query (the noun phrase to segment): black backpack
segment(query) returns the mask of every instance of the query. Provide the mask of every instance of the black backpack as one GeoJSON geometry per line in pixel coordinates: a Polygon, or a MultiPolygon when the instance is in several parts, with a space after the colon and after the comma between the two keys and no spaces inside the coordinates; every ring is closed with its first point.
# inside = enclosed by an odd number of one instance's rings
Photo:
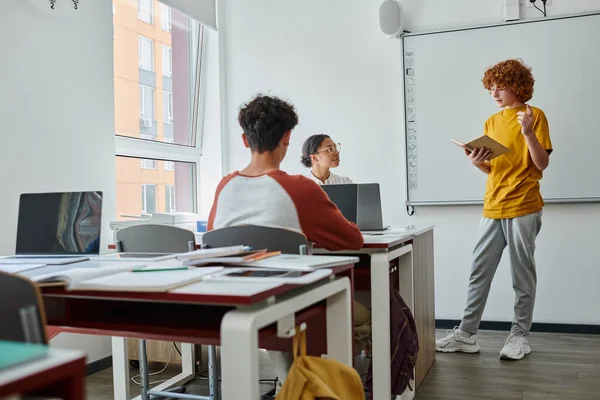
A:
{"type": "MultiPolygon", "coordinates": [[[[391,330],[390,335],[391,341],[390,346],[391,352],[390,356],[391,362],[391,388],[392,398],[403,393],[407,387],[414,390],[410,385],[410,380],[414,380],[414,369],[416,364],[419,347],[418,337],[416,325],[412,313],[396,289],[390,288],[390,324],[391,330]]],[[[372,361],[369,366],[365,384],[366,390],[372,394],[372,361]]]]}

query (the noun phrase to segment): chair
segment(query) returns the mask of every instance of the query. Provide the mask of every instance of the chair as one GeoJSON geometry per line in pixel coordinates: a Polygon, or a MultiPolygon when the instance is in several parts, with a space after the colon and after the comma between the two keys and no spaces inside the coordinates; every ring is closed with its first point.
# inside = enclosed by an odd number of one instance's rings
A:
{"type": "Polygon", "coordinates": [[[195,234],[188,230],[182,228],[166,225],[142,224],[125,227],[116,232],[116,243],[117,251],[122,252],[168,253],[182,253],[195,250],[195,234]]]}
{"type": "MultiPolygon", "coordinates": [[[[183,253],[196,250],[195,235],[192,231],[177,227],[167,225],[145,224],[127,226],[121,229],[116,232],[116,247],[118,252],[155,253],[183,253]]],[[[147,343],[145,339],[140,339],[140,363],[139,367],[140,371],[140,375],[147,374],[148,366],[146,347],[147,343]]],[[[185,393],[186,390],[184,386],[180,386],[171,388],[165,392],[174,393],[185,393]]]]}
{"type": "MultiPolygon", "coordinates": [[[[202,248],[213,248],[240,245],[246,245],[256,249],[265,249],[268,251],[280,251],[285,254],[297,254],[306,255],[310,254],[312,249],[309,242],[304,234],[284,228],[276,228],[253,225],[238,225],[218,229],[205,233],[202,238],[202,248]]],[[[209,346],[209,354],[217,352],[215,346],[209,346]]],[[[209,358],[209,368],[212,368],[209,358]]]]}
{"type": "Polygon", "coordinates": [[[218,229],[205,233],[202,238],[202,245],[210,248],[243,245],[251,246],[254,249],[267,249],[267,251],[280,251],[285,254],[311,254],[310,244],[305,235],[301,233],[287,229],[267,227],[252,225],[237,225],[218,229]]]}
{"type": "Polygon", "coordinates": [[[32,343],[41,344],[47,344],[48,341],[45,329],[45,317],[43,304],[39,290],[32,281],[26,278],[15,275],[4,273],[0,273],[0,321],[2,321],[2,329],[0,329],[0,340],[32,343]]]}

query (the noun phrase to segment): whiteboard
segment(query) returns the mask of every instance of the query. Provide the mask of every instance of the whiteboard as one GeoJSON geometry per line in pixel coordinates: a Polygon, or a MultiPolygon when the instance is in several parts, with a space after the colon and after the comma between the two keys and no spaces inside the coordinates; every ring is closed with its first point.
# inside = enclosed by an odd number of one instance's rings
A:
{"type": "Polygon", "coordinates": [[[403,39],[406,151],[407,205],[482,204],[487,176],[472,165],[461,149],[449,141],[450,137],[465,142],[483,134],[484,121],[499,110],[481,81],[485,70],[499,61],[511,58],[520,58],[531,67],[535,80],[534,96],[529,104],[541,108],[548,118],[553,149],[549,164],[540,183],[545,202],[573,202],[600,201],[600,166],[597,158],[600,148],[600,13],[520,22],[448,31],[406,35],[403,39]]]}

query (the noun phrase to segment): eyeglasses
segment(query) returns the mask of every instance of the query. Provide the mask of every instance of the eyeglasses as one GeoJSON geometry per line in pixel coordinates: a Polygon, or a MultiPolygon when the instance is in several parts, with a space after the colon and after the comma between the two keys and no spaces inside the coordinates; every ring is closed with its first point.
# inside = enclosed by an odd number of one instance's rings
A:
{"type": "Polygon", "coordinates": [[[340,153],[341,151],[341,144],[339,143],[336,144],[328,146],[318,150],[315,152],[318,153],[324,151],[326,151],[330,153],[331,154],[340,153]]]}

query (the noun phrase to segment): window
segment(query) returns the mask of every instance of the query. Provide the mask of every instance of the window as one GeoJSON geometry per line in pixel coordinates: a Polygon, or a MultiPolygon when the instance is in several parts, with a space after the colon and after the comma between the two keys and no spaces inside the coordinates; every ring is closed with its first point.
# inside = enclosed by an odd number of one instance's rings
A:
{"type": "Polygon", "coordinates": [[[178,11],[163,5],[157,0],[137,0],[137,19],[135,11],[136,3],[129,0],[112,0],[120,15],[114,21],[115,126],[117,202],[117,217],[155,212],[167,212],[175,209],[179,212],[196,212],[199,195],[198,162],[201,156],[203,106],[199,100],[204,97],[204,88],[201,83],[203,49],[204,29],[201,24],[178,11]],[[139,40],[137,58],[135,52],[135,37],[139,40]],[[139,98],[139,115],[136,111],[136,102],[139,98]],[[155,11],[160,21],[152,17],[155,11]]]}
{"type": "Polygon", "coordinates": [[[167,123],[173,124],[173,96],[171,92],[164,91],[163,94],[164,119],[164,121],[167,123]]]}
{"type": "MultiPolygon", "coordinates": [[[[172,162],[176,171],[144,170],[140,168],[141,159],[136,157],[116,156],[117,182],[117,218],[122,219],[124,215],[134,215],[160,213],[175,211],[188,212],[194,212],[196,202],[194,192],[196,185],[195,164],[190,162],[172,162]]],[[[152,159],[152,161],[160,164],[160,160],[152,159]]]]}
{"type": "MultiPolygon", "coordinates": [[[[140,118],[144,120],[150,120],[150,124],[155,117],[154,112],[154,88],[144,85],[140,85],[140,118]]],[[[151,127],[150,125],[148,126],[143,127],[151,127]]]]}
{"type": "Polygon", "coordinates": [[[162,49],[162,73],[164,77],[171,78],[172,76],[172,48],[169,46],[163,44],[162,49]]]}
{"type": "Polygon", "coordinates": [[[138,19],[149,24],[153,23],[153,0],[138,0],[138,19]]]}
{"type": "Polygon", "coordinates": [[[171,8],[161,3],[160,5],[161,11],[161,29],[167,32],[171,32],[171,8]]]}
{"type": "Polygon", "coordinates": [[[142,169],[156,169],[156,160],[152,159],[142,159],[141,162],[142,169]]]}
{"type": "Polygon", "coordinates": [[[175,207],[175,187],[172,185],[165,185],[165,204],[166,204],[165,208],[166,212],[173,212],[176,210],[175,207]]]}
{"type": "Polygon", "coordinates": [[[138,54],[139,68],[148,71],[154,71],[154,41],[146,37],[140,35],[138,38],[138,54]]]}
{"type": "Polygon", "coordinates": [[[156,185],[152,184],[142,184],[142,213],[147,214],[156,214],[156,185]]]}

